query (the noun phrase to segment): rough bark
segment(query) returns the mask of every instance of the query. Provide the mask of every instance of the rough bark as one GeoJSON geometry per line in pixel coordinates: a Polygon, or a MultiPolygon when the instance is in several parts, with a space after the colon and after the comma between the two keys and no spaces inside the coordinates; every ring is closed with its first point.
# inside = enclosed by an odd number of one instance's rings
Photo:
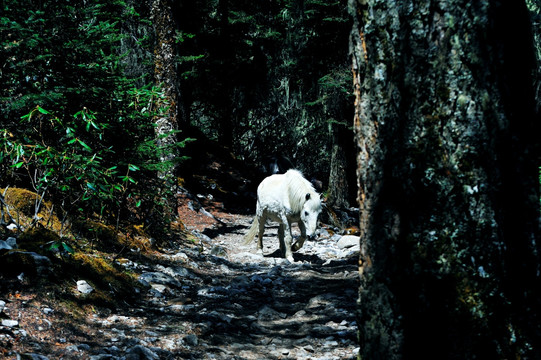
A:
{"type": "Polygon", "coordinates": [[[349,203],[348,198],[349,192],[346,168],[347,170],[347,161],[344,141],[353,140],[347,136],[339,136],[341,135],[338,129],[333,129],[331,137],[332,144],[331,151],[331,157],[329,181],[329,194],[327,200],[327,205],[336,208],[349,208],[349,203]]]}
{"type": "MultiPolygon", "coordinates": [[[[175,31],[176,27],[170,2],[167,0],[153,0],[151,6],[151,19],[154,25],[155,35],[154,68],[155,81],[162,89],[164,96],[163,102],[160,104],[163,108],[159,115],[155,116],[155,129],[158,146],[163,150],[161,154],[161,161],[165,164],[174,164],[175,153],[173,150],[177,140],[175,131],[179,129],[179,125],[182,121],[182,115],[180,103],[180,96],[179,79],[177,68],[175,46],[175,31]]],[[[164,179],[169,178],[175,173],[175,167],[171,165],[170,169],[159,175],[164,179]]]]}
{"type": "Polygon", "coordinates": [[[350,0],[350,9],[355,21],[352,33],[353,74],[356,98],[354,124],[356,131],[361,232],[359,314],[361,359],[458,358],[539,358],[539,350],[531,346],[539,335],[539,187],[537,182],[538,148],[534,134],[539,133],[539,122],[535,113],[532,77],[533,56],[526,9],[522,2],[408,1],[350,0]]]}

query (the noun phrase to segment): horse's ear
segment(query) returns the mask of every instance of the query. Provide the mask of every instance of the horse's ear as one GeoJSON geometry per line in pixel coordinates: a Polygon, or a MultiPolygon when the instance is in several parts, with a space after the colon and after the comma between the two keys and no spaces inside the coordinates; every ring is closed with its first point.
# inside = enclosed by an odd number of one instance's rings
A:
{"type": "Polygon", "coordinates": [[[306,197],[306,200],[307,202],[310,198],[310,193],[307,193],[305,199],[306,197]]]}

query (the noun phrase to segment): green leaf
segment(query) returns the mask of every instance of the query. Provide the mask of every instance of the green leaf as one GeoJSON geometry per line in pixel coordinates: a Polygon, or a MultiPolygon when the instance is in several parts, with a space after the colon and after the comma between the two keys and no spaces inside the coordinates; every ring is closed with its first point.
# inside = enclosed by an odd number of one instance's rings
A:
{"type": "Polygon", "coordinates": [[[79,139],[76,140],[79,142],[80,146],[81,145],[88,151],[92,151],[92,150],[86,143],[79,139]]]}
{"type": "Polygon", "coordinates": [[[62,246],[64,249],[66,251],[71,254],[74,254],[75,252],[73,248],[72,248],[64,242],[62,242],[62,246]]]}
{"type": "Polygon", "coordinates": [[[39,106],[36,107],[36,108],[40,113],[48,115],[51,113],[39,106]]]}

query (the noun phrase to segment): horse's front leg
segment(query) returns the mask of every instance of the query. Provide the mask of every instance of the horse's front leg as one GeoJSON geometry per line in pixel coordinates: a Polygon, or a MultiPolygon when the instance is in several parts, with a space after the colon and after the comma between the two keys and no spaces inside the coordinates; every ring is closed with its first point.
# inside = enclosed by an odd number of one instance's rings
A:
{"type": "Polygon", "coordinates": [[[304,224],[301,220],[298,224],[301,231],[301,233],[300,237],[292,246],[292,251],[298,251],[303,245],[306,239],[306,228],[304,224]]]}
{"type": "Polygon", "coordinates": [[[279,228],[279,232],[280,246],[283,255],[289,262],[293,263],[294,261],[291,249],[292,238],[291,229],[291,225],[286,217],[284,216],[279,228]]]}

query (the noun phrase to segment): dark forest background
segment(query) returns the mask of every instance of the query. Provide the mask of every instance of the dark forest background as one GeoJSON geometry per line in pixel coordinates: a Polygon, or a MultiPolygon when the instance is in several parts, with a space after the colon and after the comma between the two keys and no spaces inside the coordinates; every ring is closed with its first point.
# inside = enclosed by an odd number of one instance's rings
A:
{"type": "Polygon", "coordinates": [[[1,108],[2,120],[2,183],[31,187],[66,204],[76,202],[78,206],[101,212],[135,194],[143,201],[153,201],[157,173],[178,175],[189,170],[190,163],[182,164],[187,155],[194,157],[212,141],[227,149],[248,166],[260,168],[273,158],[285,157],[309,177],[320,180],[327,192],[331,166],[336,167],[335,175],[346,190],[331,196],[339,207],[354,205],[354,187],[351,74],[348,50],[351,25],[345,2],[297,1],[240,2],[236,1],[148,2],[122,1],[18,2],[4,1],[2,22],[2,47],[3,51],[1,108]],[[196,142],[183,151],[187,139],[196,142]],[[351,181],[349,191],[342,177],[351,181]]]}

